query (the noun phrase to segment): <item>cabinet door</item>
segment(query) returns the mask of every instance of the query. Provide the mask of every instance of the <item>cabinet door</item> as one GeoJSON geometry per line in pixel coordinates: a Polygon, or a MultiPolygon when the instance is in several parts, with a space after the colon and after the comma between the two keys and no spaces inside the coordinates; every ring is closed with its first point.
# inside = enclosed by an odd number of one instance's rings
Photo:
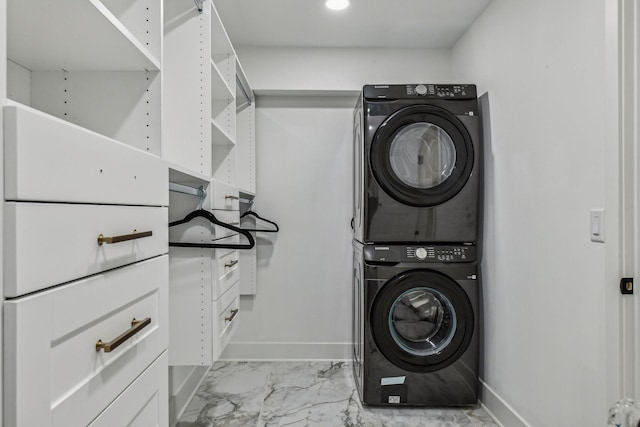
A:
{"type": "Polygon", "coordinates": [[[239,211],[239,193],[238,189],[230,185],[214,179],[212,180],[210,188],[212,193],[211,204],[211,208],[217,210],[230,210],[239,211]]]}
{"type": "Polygon", "coordinates": [[[26,107],[10,106],[4,108],[5,130],[5,200],[87,203],[165,206],[168,204],[168,166],[157,157],[78,126],[26,107]]]}
{"type": "Polygon", "coordinates": [[[239,280],[240,274],[240,262],[239,258],[241,250],[233,250],[217,249],[214,256],[214,260],[216,264],[214,271],[216,271],[217,280],[214,280],[214,286],[213,299],[217,300],[233,285],[239,280]]]}
{"type": "Polygon", "coordinates": [[[215,334],[214,339],[214,360],[217,360],[220,356],[238,327],[240,314],[239,299],[239,284],[237,281],[230,289],[215,302],[215,312],[213,317],[214,321],[213,329],[215,334]]]}
{"type": "Polygon", "coordinates": [[[148,427],[152,426],[167,427],[169,423],[168,404],[168,371],[167,356],[166,351],[149,367],[145,370],[141,376],[137,379],[104,411],[91,423],[89,427],[111,427],[116,426],[139,427],[148,427]]]}
{"type": "Polygon", "coordinates": [[[168,344],[167,323],[167,255],[117,269],[49,290],[5,302],[4,307],[4,425],[13,426],[63,427],[87,425],[94,419],[166,349],[168,344]],[[109,342],[117,341],[125,331],[131,332],[133,318],[140,321],[150,318],[150,322],[109,352],[97,347],[98,341],[109,342]]]}
{"type": "Polygon", "coordinates": [[[149,258],[168,252],[167,226],[168,220],[167,208],[154,207],[89,205],[36,203],[5,203],[5,259],[4,280],[6,297],[15,297],[149,258]],[[99,235],[113,238],[118,237],[124,241],[99,244],[99,235]],[[145,236],[149,231],[153,234],[145,236]]]}

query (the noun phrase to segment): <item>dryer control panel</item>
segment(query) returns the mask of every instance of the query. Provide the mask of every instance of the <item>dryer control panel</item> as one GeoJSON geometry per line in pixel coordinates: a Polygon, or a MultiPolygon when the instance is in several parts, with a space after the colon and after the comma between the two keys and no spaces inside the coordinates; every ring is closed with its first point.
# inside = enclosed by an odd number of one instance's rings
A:
{"type": "Polygon", "coordinates": [[[382,245],[370,244],[364,246],[364,257],[365,261],[397,263],[402,262],[425,263],[457,263],[472,262],[477,260],[477,248],[474,244],[464,245],[382,245]]]}
{"type": "Polygon", "coordinates": [[[364,86],[363,91],[364,97],[368,99],[414,99],[416,98],[465,100],[477,98],[477,93],[476,86],[472,84],[408,84],[406,85],[368,85],[364,86]]]}

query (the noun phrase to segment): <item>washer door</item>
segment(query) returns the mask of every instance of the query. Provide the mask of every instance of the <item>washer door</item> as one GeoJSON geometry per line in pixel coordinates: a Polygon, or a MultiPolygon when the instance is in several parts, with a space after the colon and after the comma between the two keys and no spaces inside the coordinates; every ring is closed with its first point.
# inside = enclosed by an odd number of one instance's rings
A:
{"type": "Polygon", "coordinates": [[[390,362],[403,369],[419,372],[428,372],[442,369],[457,360],[469,346],[474,328],[474,312],[470,301],[463,289],[452,279],[438,272],[427,270],[412,270],[396,276],[387,282],[377,295],[372,305],[370,322],[374,338],[379,349],[390,362]]]}
{"type": "Polygon", "coordinates": [[[372,171],[379,185],[392,197],[400,202],[411,206],[422,207],[438,205],[452,198],[463,188],[471,174],[474,156],[471,139],[463,124],[452,114],[438,107],[425,105],[407,107],[398,111],[385,120],[374,135],[370,154],[372,171]]]}

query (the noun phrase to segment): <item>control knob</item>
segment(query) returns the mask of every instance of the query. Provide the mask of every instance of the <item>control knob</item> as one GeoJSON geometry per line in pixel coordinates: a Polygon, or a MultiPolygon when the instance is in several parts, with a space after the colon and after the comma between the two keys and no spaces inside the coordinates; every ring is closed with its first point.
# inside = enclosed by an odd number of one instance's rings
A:
{"type": "Polygon", "coordinates": [[[427,257],[427,252],[425,248],[421,247],[420,247],[415,250],[415,254],[418,259],[423,260],[427,257]]]}
{"type": "Polygon", "coordinates": [[[427,87],[425,85],[421,84],[420,84],[415,87],[415,92],[419,95],[426,95],[427,91],[427,87]]]}

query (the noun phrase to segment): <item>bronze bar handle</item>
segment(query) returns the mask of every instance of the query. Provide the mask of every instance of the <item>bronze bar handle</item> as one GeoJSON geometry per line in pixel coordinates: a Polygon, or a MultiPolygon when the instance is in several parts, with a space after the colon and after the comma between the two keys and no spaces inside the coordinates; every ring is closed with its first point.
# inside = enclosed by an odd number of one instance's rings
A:
{"type": "Polygon", "coordinates": [[[232,309],[231,312],[231,316],[229,317],[225,317],[225,321],[227,321],[232,322],[234,318],[235,318],[239,311],[239,309],[232,309]]]}
{"type": "Polygon", "coordinates": [[[130,234],[111,237],[106,237],[102,234],[99,235],[97,239],[98,244],[101,245],[104,243],[109,244],[117,243],[152,236],[152,231],[148,231],[146,232],[134,233],[130,234]]]}
{"type": "Polygon", "coordinates": [[[239,197],[238,196],[230,195],[225,195],[225,199],[239,200],[239,197]]]}
{"type": "Polygon", "coordinates": [[[224,264],[225,268],[230,268],[237,264],[238,264],[239,261],[238,260],[234,260],[232,261],[224,264]]]}
{"type": "Polygon", "coordinates": [[[110,342],[103,342],[99,339],[96,344],[96,351],[103,349],[105,353],[110,352],[115,349],[127,340],[147,326],[151,323],[151,318],[147,317],[146,319],[140,320],[133,319],[131,323],[131,328],[110,342]]]}

